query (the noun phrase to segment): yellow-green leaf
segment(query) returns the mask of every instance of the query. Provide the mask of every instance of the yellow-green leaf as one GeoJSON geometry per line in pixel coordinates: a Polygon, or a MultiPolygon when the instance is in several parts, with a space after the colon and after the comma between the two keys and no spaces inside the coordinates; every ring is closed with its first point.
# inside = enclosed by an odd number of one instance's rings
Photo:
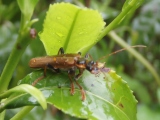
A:
{"type": "Polygon", "coordinates": [[[99,12],[98,11],[86,8],[81,8],[77,6],[73,5],[69,3],[55,3],[57,4],[50,5],[50,7],[47,13],[43,26],[43,31],[39,34],[40,38],[43,43],[45,48],[48,55],[56,55],[60,47],[63,47],[66,53],[73,53],[82,52],[83,56],[97,41],[97,38],[101,31],[104,27],[105,24],[99,12]]]}

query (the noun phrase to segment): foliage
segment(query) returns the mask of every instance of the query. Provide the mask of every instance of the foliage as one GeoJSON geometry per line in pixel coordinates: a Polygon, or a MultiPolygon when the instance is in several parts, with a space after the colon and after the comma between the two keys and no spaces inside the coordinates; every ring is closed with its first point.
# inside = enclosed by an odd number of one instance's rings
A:
{"type": "MultiPolygon", "coordinates": [[[[147,46],[147,49],[138,49],[144,54],[146,58],[141,57],[140,59],[138,56],[136,61],[131,55],[127,56],[126,52],[114,55],[116,59],[110,57],[105,64],[123,77],[121,78],[112,71],[105,75],[105,80],[103,74],[98,77],[96,77],[87,72],[85,72],[79,82],[86,91],[87,97],[86,101],[82,102],[79,90],[77,88],[74,96],[70,96],[69,91],[69,81],[66,73],[57,74],[47,71],[47,77],[35,86],[39,89],[40,94],[43,93],[42,99],[46,99],[49,104],[54,105],[66,113],[76,117],[95,119],[105,119],[105,117],[112,116],[112,118],[119,119],[115,116],[122,116],[127,119],[136,119],[136,101],[128,86],[134,91],[134,94],[139,103],[137,116],[138,120],[151,118],[158,119],[159,105],[159,91],[158,86],[160,86],[158,72],[160,67],[159,58],[159,54],[160,50],[156,40],[159,36],[159,19],[158,15],[159,11],[158,4],[160,4],[158,0],[148,1],[136,13],[134,12],[142,3],[142,1],[130,0],[126,0],[125,4],[119,2],[115,3],[109,0],[95,1],[71,1],[75,4],[82,7],[74,8],[84,12],[81,17],[89,12],[95,11],[86,8],[82,9],[83,5],[100,11],[107,25],[103,30],[104,23],[98,14],[96,18],[90,16],[87,20],[90,18],[96,21],[99,17],[101,22],[100,24],[96,23],[91,24],[91,21],[83,21],[83,19],[77,19],[85,26],[90,25],[99,29],[95,29],[96,34],[88,29],[86,36],[83,33],[79,38],[73,37],[79,39],[85,39],[86,41],[76,42],[82,47],[75,47],[75,43],[72,43],[73,38],[71,37],[78,32],[70,32],[65,34],[71,38],[68,43],[60,44],[55,35],[51,36],[45,36],[53,30],[49,31],[42,35],[44,29],[44,32],[47,24],[47,18],[45,18],[44,28],[42,28],[46,10],[50,3],[45,1],[40,1],[36,7],[38,0],[31,0],[22,2],[18,0],[13,2],[5,1],[0,2],[0,16],[4,16],[0,18],[0,69],[1,73],[0,84],[0,92],[7,90],[6,92],[0,94],[1,98],[5,98],[8,97],[7,101],[1,99],[1,103],[8,105],[8,108],[15,108],[28,105],[38,105],[39,98],[35,99],[27,93],[9,93],[16,89],[21,91],[20,86],[17,86],[17,81],[22,85],[25,83],[30,84],[44,72],[42,71],[37,71],[27,74],[32,71],[28,67],[28,60],[33,57],[45,55],[43,46],[38,37],[31,43],[31,39],[29,35],[29,31],[32,25],[38,32],[41,31],[40,38],[43,42],[47,54],[56,54],[59,47],[63,45],[67,53],[72,52],[76,53],[80,51],[84,54],[92,47],[92,48],[89,52],[95,60],[118,48],[115,42],[124,47],[127,47],[125,43],[130,43],[130,45],[142,44],[147,46]],[[57,40],[57,49],[54,50],[45,46],[45,40],[51,40],[49,39],[57,40]],[[104,112],[106,116],[98,116],[102,115],[95,110],[105,111],[104,112]],[[20,21],[19,12],[18,5],[21,11],[21,23],[20,21]],[[32,15],[35,18],[39,18],[38,23],[36,19],[30,20],[32,15]],[[97,46],[94,40],[99,41],[97,46]],[[110,38],[103,37],[108,34],[110,38]],[[109,111],[114,108],[114,110],[110,114],[109,111]],[[127,41],[122,40],[119,38],[125,38],[127,41]],[[127,85],[122,79],[122,78],[129,84],[127,85]],[[115,32],[109,32],[114,29],[115,27],[115,32]],[[60,100],[65,100],[65,102],[58,101],[60,100]],[[107,105],[104,108],[103,104],[107,105]],[[5,93],[7,96],[3,97],[5,93]],[[30,43],[29,47],[26,46],[30,43]],[[133,107],[129,106],[130,103],[133,107]],[[154,79],[157,82],[153,82],[154,79]],[[59,85],[62,88],[58,88],[59,85]],[[39,46],[37,51],[37,46],[39,46]],[[98,105],[98,110],[96,105],[98,105]],[[100,32],[100,35],[97,37],[100,32]],[[10,55],[8,60],[9,53],[10,55]]],[[[23,119],[37,119],[36,116],[42,116],[46,119],[52,119],[54,114],[54,119],[78,119],[64,114],[52,107],[48,107],[48,110],[45,111],[38,107],[31,112],[23,119]]],[[[28,113],[33,107],[24,107],[23,109],[7,110],[6,115],[6,119],[19,119],[28,113]],[[14,117],[10,113],[16,114],[14,117]]],[[[63,18],[60,25],[55,26],[56,30],[63,28],[59,26],[67,22],[65,18],[63,18]]],[[[4,112],[0,114],[0,119],[4,119],[4,112]]],[[[132,55],[139,56],[138,53],[131,52],[132,55]]],[[[62,36],[62,43],[65,42],[65,36],[62,36]]],[[[66,9],[61,9],[57,12],[60,16],[60,12],[66,9]]],[[[60,18],[66,16],[62,14],[62,16],[57,18],[60,22],[60,18]]],[[[73,28],[78,29],[75,25],[73,28]]],[[[52,14],[56,19],[56,15],[52,14]]],[[[69,11],[74,13],[74,10],[69,11]]],[[[69,23],[65,25],[70,26],[69,23]]],[[[63,34],[57,34],[61,36],[63,34]]]]}
{"type": "Polygon", "coordinates": [[[63,47],[66,53],[76,53],[80,52],[84,55],[97,41],[97,38],[100,33],[104,27],[105,24],[101,16],[97,11],[85,8],[83,8],[83,9],[73,5],[64,3],[56,3],[58,4],[50,5],[50,6],[49,10],[48,10],[46,18],[44,22],[44,26],[43,30],[39,35],[43,43],[47,53],[47,55],[55,55],[61,46],[62,47],[63,47]],[[93,33],[91,34],[88,33],[93,33]],[[86,43],[87,40],[87,45],[86,43]],[[75,46],[76,43],[76,48],[75,46]]]}

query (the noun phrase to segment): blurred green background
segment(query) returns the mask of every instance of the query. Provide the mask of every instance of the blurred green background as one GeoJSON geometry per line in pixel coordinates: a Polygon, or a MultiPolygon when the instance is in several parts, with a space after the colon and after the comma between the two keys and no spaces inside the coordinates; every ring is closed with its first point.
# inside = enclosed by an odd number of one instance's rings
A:
{"type": "MultiPolygon", "coordinates": [[[[130,45],[135,45],[139,44],[148,46],[144,48],[137,49],[151,64],[158,73],[160,74],[160,22],[160,0],[145,0],[143,5],[139,8],[133,13],[131,13],[114,29],[116,33],[130,45]]],[[[126,52],[121,52],[110,57],[106,59],[106,66],[116,71],[118,75],[121,75],[123,79],[127,81],[128,84],[133,91],[135,96],[138,101],[138,107],[137,114],[138,120],[154,120],[160,120],[160,87],[151,73],[137,60],[132,56],[126,52]]],[[[0,0],[0,73],[1,73],[14,44],[17,38],[20,22],[20,11],[16,1],[4,0],[0,0]]],[[[50,4],[58,2],[69,2],[79,6],[85,6],[94,9],[98,10],[102,15],[107,25],[119,14],[124,4],[125,0],[119,0],[115,1],[109,0],[40,0],[37,5],[34,12],[33,18],[37,18],[40,20],[32,26],[37,30],[37,33],[42,30],[43,22],[46,12],[48,9],[50,4]]],[[[44,48],[38,36],[37,36],[27,48],[20,61],[14,73],[10,87],[16,86],[17,82],[29,73],[33,71],[28,65],[29,60],[34,57],[46,55],[44,48]]],[[[43,111],[41,107],[36,107],[32,112],[28,114],[24,120],[32,119],[37,120],[48,120],[52,119],[59,120],[78,120],[78,118],[71,117],[63,113],[52,106],[49,106],[47,111],[43,111]]],[[[116,42],[110,38],[111,37],[106,36],[89,51],[95,61],[98,58],[121,48],[116,42]]],[[[6,119],[8,119],[18,112],[19,108],[15,110],[7,110],[6,119]]]]}

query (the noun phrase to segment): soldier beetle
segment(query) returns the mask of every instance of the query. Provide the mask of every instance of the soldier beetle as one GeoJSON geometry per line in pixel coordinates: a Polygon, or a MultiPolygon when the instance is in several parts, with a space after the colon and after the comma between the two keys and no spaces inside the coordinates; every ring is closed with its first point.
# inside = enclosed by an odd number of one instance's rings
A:
{"type": "MultiPolygon", "coordinates": [[[[69,54],[65,54],[63,48],[60,48],[57,55],[41,57],[36,58],[32,58],[29,63],[30,68],[40,68],[44,69],[44,75],[39,78],[32,83],[33,86],[40,80],[44,78],[46,75],[46,69],[48,68],[54,70],[55,72],[66,71],[68,72],[68,75],[71,82],[71,88],[70,92],[73,96],[74,92],[74,85],[73,81],[75,81],[75,82],[79,88],[81,92],[82,98],[83,102],[84,101],[86,97],[85,96],[85,92],[80,84],[77,82],[78,80],[82,75],[85,69],[89,71],[92,74],[98,75],[101,73],[105,73],[109,72],[110,69],[105,67],[105,63],[103,63],[96,61],[96,62],[92,60],[91,56],[89,55],[88,54],[83,57],[82,57],[80,52],[76,54],[74,53],[69,54]],[[76,75],[76,70],[79,70],[79,73],[77,74],[76,75]]],[[[100,60],[117,53],[127,49],[128,48],[124,48],[119,50],[118,50],[99,59],[100,60]]],[[[141,45],[138,45],[134,46],[129,46],[133,48],[138,47],[147,47],[142,45],[141,45]]]]}

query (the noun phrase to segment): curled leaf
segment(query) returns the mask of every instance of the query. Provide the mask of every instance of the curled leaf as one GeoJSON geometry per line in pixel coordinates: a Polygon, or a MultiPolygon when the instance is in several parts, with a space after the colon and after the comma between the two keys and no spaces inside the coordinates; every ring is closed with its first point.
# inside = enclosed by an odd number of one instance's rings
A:
{"type": "Polygon", "coordinates": [[[9,107],[11,103],[12,104],[14,105],[12,106],[17,106],[13,104],[18,101],[15,100],[20,97],[26,95],[26,93],[28,93],[36,99],[36,103],[37,102],[44,108],[42,109],[46,109],[47,107],[47,103],[45,98],[44,97],[44,96],[41,91],[34,87],[30,85],[26,84],[22,84],[20,85],[8,90],[5,92],[1,94],[0,95],[0,99],[3,99],[8,97],[8,99],[2,101],[4,102],[1,102],[0,109],[0,111],[4,110],[6,108],[11,108],[9,107]],[[17,93],[23,93],[21,94],[15,94],[17,93]],[[14,96],[11,96],[12,95],[14,96]],[[12,97],[9,97],[10,96],[12,97]]]}

